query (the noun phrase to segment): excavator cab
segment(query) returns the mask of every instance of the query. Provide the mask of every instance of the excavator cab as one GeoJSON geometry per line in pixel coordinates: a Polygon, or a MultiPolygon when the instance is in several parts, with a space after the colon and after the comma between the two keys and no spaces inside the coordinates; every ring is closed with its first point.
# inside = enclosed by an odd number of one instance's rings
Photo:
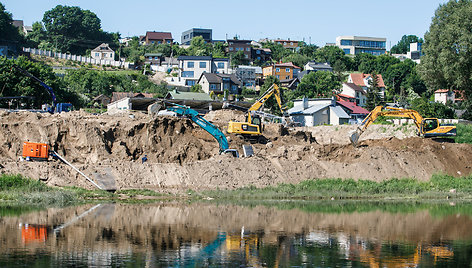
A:
{"type": "Polygon", "coordinates": [[[423,120],[423,124],[422,125],[423,129],[423,133],[425,133],[431,131],[439,127],[438,119],[434,118],[427,118],[423,120]]]}

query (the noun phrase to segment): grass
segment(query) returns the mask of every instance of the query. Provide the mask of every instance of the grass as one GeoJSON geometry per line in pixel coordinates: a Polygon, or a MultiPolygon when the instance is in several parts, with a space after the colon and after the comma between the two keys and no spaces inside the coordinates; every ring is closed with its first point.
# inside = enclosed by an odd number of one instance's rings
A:
{"type": "Polygon", "coordinates": [[[123,190],[113,193],[101,190],[89,190],[77,187],[65,187],[61,188],[48,186],[42,182],[24,177],[20,175],[0,175],[0,205],[16,205],[20,204],[30,206],[64,206],[78,204],[97,200],[120,201],[139,196],[163,199],[168,197],[171,198],[171,196],[167,196],[148,189],[137,189],[123,190]]]}
{"type": "Polygon", "coordinates": [[[415,179],[393,179],[377,182],[366,180],[340,179],[325,179],[307,180],[297,184],[281,184],[264,188],[247,187],[235,190],[209,191],[203,192],[202,195],[218,199],[255,199],[260,200],[283,199],[329,199],[331,198],[340,199],[432,199],[458,198],[459,199],[472,199],[472,176],[458,178],[445,175],[438,174],[432,176],[431,180],[426,182],[422,182],[415,179]],[[452,194],[448,191],[452,189],[456,189],[456,193],[452,194]]]}
{"type": "Polygon", "coordinates": [[[456,143],[465,143],[472,144],[472,125],[470,124],[458,124],[456,125],[457,129],[457,136],[454,138],[456,143]]]}

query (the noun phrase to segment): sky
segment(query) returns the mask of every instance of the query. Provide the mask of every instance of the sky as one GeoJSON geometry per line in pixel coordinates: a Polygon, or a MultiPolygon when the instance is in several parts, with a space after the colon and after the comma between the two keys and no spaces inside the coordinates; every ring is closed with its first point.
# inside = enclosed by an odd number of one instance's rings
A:
{"type": "Polygon", "coordinates": [[[252,0],[235,0],[231,1],[219,0],[139,0],[132,1],[88,0],[63,1],[56,0],[0,0],[8,12],[12,13],[14,19],[23,20],[25,25],[31,25],[36,21],[41,21],[44,13],[58,5],[76,6],[94,12],[101,20],[103,31],[119,32],[122,37],[143,35],[148,31],[158,31],[171,32],[175,41],[180,42],[182,32],[192,28],[208,28],[213,30],[213,40],[222,40],[236,36],[242,39],[258,40],[262,38],[299,40],[320,46],[330,43],[334,43],[337,36],[350,35],[387,38],[387,49],[396,44],[403,35],[416,35],[422,38],[428,30],[436,8],[448,1],[444,0],[308,0],[289,1],[275,0],[270,1],[252,0]]]}

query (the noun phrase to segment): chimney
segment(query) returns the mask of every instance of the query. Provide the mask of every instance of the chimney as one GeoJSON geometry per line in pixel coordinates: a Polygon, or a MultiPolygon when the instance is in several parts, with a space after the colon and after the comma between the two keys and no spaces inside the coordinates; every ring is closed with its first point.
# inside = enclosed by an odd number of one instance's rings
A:
{"type": "Polygon", "coordinates": [[[308,108],[309,100],[308,98],[304,97],[302,100],[303,104],[303,108],[304,110],[308,108]]]}

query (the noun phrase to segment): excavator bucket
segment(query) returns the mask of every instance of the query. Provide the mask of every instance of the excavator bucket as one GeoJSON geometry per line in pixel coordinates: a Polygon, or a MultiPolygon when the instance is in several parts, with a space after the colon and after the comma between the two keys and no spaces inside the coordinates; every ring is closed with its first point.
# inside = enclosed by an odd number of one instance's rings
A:
{"type": "Polygon", "coordinates": [[[353,133],[350,136],[350,140],[353,146],[357,147],[359,139],[360,134],[357,131],[353,133]]]}

